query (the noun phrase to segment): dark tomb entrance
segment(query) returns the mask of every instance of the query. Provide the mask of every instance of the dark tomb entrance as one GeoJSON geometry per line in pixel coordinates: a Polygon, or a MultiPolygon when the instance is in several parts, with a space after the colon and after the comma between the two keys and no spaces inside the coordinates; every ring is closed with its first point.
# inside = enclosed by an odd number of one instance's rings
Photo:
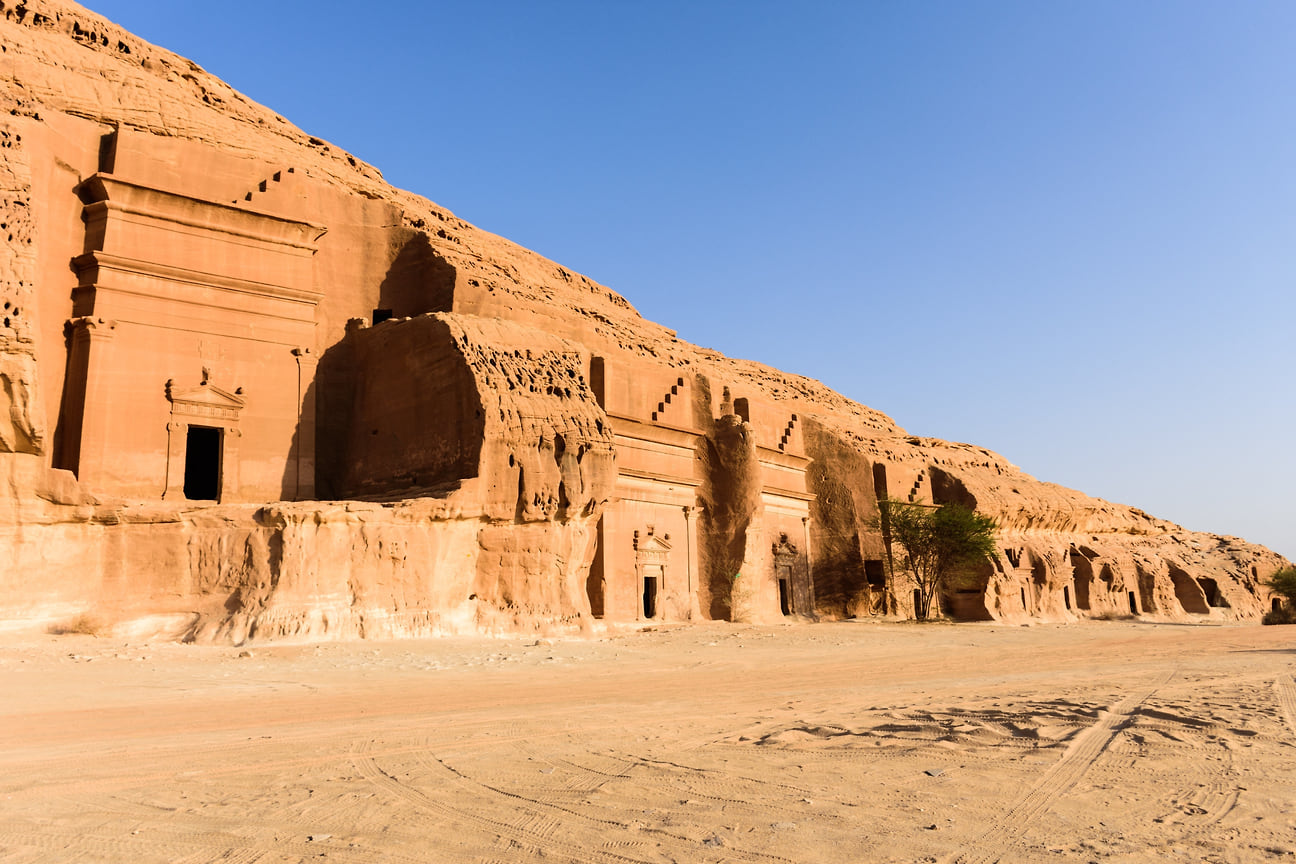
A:
{"type": "Polygon", "coordinates": [[[606,586],[604,574],[605,570],[605,527],[601,516],[597,528],[597,539],[594,556],[586,580],[586,590],[592,617],[597,618],[603,618],[605,614],[605,596],[606,586]]]}
{"type": "Polygon", "coordinates": [[[645,576],[643,580],[643,593],[642,597],[643,611],[643,617],[647,619],[656,618],[657,612],[658,578],[655,576],[645,576]]]}
{"type": "Polygon", "coordinates": [[[791,568],[785,565],[778,568],[778,578],[779,594],[781,614],[785,616],[791,615],[793,610],[792,605],[790,584],[791,582],[791,568]]]}
{"type": "Polygon", "coordinates": [[[1138,607],[1135,592],[1129,590],[1128,595],[1128,601],[1131,613],[1137,615],[1138,613],[1138,607]]]}
{"type": "Polygon", "coordinates": [[[199,426],[189,426],[187,431],[184,484],[184,497],[190,500],[218,500],[220,491],[222,429],[199,426]]]}
{"type": "Polygon", "coordinates": [[[787,533],[780,533],[778,542],[773,545],[772,550],[774,561],[774,573],[778,587],[780,611],[783,616],[794,615],[797,606],[796,591],[793,581],[794,568],[798,560],[797,548],[790,543],[787,533]]]}

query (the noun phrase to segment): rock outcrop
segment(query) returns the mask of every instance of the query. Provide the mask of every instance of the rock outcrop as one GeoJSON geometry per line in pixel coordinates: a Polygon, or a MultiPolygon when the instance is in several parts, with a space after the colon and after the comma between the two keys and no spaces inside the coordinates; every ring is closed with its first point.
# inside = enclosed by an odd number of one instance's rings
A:
{"type": "Polygon", "coordinates": [[[875,523],[878,496],[972,506],[997,519],[1002,554],[975,583],[942,597],[944,613],[962,619],[1051,620],[1136,615],[1168,620],[1257,619],[1275,600],[1261,584],[1285,559],[1238,539],[1205,534],[1029,477],[991,450],[908,435],[888,417],[809,380],[691,345],[641,316],[616,292],[384,183],[378,170],[303,131],[182,59],[67,1],[0,0],[0,515],[0,627],[38,626],[86,613],[112,625],[199,639],[384,636],[597,625],[593,622],[906,613],[903,591],[887,609],[877,602],[886,556],[875,523]]]}

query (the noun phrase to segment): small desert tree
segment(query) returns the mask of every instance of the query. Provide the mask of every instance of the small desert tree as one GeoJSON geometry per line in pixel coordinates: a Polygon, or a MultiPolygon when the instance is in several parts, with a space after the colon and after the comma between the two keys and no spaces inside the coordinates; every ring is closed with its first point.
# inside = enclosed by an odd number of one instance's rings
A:
{"type": "Polygon", "coordinates": [[[1288,566],[1278,570],[1264,583],[1271,591],[1283,597],[1285,601],[1284,608],[1280,610],[1273,610],[1265,616],[1264,623],[1292,623],[1294,619],[1292,610],[1296,610],[1296,567],[1288,566]]]}
{"type": "Polygon", "coordinates": [[[996,553],[994,520],[960,504],[951,503],[935,506],[910,503],[888,498],[879,499],[879,525],[892,546],[900,549],[889,553],[893,582],[900,573],[916,588],[915,617],[921,620],[929,616],[933,598],[959,576],[985,561],[992,560],[996,553]]]}

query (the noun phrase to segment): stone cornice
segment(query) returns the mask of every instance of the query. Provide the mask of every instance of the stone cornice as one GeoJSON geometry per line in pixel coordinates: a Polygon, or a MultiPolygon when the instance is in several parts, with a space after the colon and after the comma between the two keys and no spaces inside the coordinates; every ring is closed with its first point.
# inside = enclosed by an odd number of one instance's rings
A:
{"type": "Polygon", "coordinates": [[[99,214],[114,211],[177,225],[226,234],[235,237],[297,250],[306,255],[313,255],[318,249],[316,242],[328,230],[325,226],[295,220],[225,203],[200,199],[143,186],[105,174],[96,174],[81,183],[76,190],[86,208],[82,218],[89,222],[99,214]]]}
{"type": "Polygon", "coordinates": [[[255,296],[268,297],[316,306],[323,295],[319,292],[297,289],[171,266],[101,251],[90,251],[74,258],[71,263],[78,274],[80,287],[101,290],[123,290],[112,286],[103,285],[98,272],[102,270],[153,277],[173,282],[209,287],[255,296]]]}

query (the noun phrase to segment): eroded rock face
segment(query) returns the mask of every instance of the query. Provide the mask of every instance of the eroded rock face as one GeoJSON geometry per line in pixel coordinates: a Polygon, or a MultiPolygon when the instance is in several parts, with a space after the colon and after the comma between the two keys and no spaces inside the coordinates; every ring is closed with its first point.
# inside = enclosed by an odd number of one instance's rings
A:
{"type": "Polygon", "coordinates": [[[18,125],[6,115],[0,122],[0,222],[0,386],[0,452],[40,455],[45,452],[46,438],[44,419],[36,394],[37,381],[34,340],[30,323],[35,280],[34,221],[31,197],[31,167],[18,125]]]}
{"type": "Polygon", "coordinates": [[[704,505],[703,521],[705,525],[703,551],[704,592],[701,598],[713,619],[750,620],[750,612],[743,608],[743,573],[752,574],[759,565],[759,559],[753,560],[748,540],[749,530],[760,509],[760,467],[756,450],[755,435],[749,424],[736,414],[724,414],[717,422],[703,449],[704,481],[700,496],[704,505]]]}
{"type": "Polygon", "coordinates": [[[202,640],[413,635],[644,620],[907,614],[906,591],[885,579],[886,547],[876,525],[878,495],[935,504],[958,501],[993,516],[1001,528],[999,560],[940,600],[945,613],[961,619],[1049,620],[1136,615],[1165,620],[1256,619],[1274,602],[1261,581],[1286,561],[1261,546],[1186,530],[1140,511],[1032,479],[989,449],[908,435],[888,417],[805,379],[691,345],[641,316],[616,292],[467,223],[427,200],[385,185],[378,171],[245,98],[196,66],[67,1],[0,2],[0,561],[0,626],[32,626],[89,611],[115,624],[202,640]]]}

